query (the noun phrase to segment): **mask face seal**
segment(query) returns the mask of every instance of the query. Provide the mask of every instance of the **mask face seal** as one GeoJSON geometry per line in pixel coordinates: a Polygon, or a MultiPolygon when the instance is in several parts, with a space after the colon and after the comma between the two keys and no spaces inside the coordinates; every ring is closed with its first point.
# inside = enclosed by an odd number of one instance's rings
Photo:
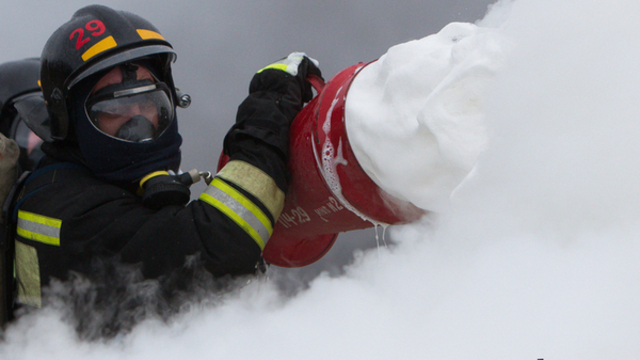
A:
{"type": "Polygon", "coordinates": [[[85,110],[89,120],[96,129],[106,135],[117,139],[129,142],[142,142],[154,140],[161,136],[174,119],[174,107],[170,90],[166,84],[149,80],[135,80],[106,86],[89,97],[85,103],[85,110]]]}

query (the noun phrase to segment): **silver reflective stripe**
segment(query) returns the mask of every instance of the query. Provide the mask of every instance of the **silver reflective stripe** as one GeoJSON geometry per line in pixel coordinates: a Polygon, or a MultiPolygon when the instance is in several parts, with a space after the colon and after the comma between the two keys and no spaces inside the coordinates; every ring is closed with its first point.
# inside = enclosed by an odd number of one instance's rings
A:
{"type": "Polygon", "coordinates": [[[60,229],[62,224],[61,220],[25,211],[19,210],[18,215],[17,234],[26,239],[36,241],[55,246],[60,246],[60,229]]]}
{"type": "Polygon", "coordinates": [[[238,160],[231,160],[218,172],[217,176],[238,186],[257,198],[270,212],[273,218],[277,220],[284,206],[285,195],[283,191],[279,189],[274,180],[262,170],[248,163],[238,160]]]}
{"type": "Polygon", "coordinates": [[[201,200],[206,202],[219,210],[235,222],[254,239],[261,249],[264,249],[273,230],[271,222],[262,210],[241,193],[218,178],[216,178],[200,197],[201,200]]]}

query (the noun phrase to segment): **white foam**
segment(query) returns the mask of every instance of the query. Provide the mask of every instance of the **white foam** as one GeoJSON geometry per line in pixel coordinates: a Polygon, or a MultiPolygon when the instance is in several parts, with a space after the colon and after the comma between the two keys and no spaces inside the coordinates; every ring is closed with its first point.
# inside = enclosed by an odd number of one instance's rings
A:
{"type": "Polygon", "coordinates": [[[472,169],[480,152],[485,148],[487,141],[482,97],[502,62],[502,53],[497,31],[467,23],[451,23],[436,34],[392,47],[377,61],[366,66],[355,78],[347,95],[345,112],[347,132],[356,157],[368,175],[381,187],[394,196],[428,210],[441,210],[447,207],[450,194],[472,169]]]}
{"type": "Polygon", "coordinates": [[[315,151],[313,152],[316,162],[321,170],[322,175],[333,195],[337,198],[341,205],[365,221],[373,222],[374,226],[387,224],[378,223],[354,207],[344,196],[342,192],[342,186],[337,171],[337,164],[348,165],[348,161],[343,157],[343,143],[340,139],[337,150],[334,147],[329,136],[331,129],[331,120],[335,107],[341,98],[344,100],[343,87],[340,87],[337,91],[335,97],[332,101],[331,105],[327,112],[322,124],[322,129],[325,134],[325,140],[322,145],[322,155],[320,161],[315,151]]]}

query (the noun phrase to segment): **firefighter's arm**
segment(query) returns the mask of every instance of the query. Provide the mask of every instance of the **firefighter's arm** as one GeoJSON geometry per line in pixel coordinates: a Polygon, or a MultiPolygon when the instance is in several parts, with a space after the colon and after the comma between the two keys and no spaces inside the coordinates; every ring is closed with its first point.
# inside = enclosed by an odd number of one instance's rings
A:
{"type": "Polygon", "coordinates": [[[200,199],[215,207],[237,223],[263,250],[284,205],[284,196],[287,190],[289,177],[287,166],[289,142],[288,135],[291,122],[302,108],[313,96],[310,83],[306,79],[308,75],[322,76],[316,61],[309,58],[303,53],[292,53],[286,58],[267,66],[256,73],[251,81],[249,95],[238,108],[236,123],[226,135],[223,150],[230,160],[220,171],[200,199]]]}

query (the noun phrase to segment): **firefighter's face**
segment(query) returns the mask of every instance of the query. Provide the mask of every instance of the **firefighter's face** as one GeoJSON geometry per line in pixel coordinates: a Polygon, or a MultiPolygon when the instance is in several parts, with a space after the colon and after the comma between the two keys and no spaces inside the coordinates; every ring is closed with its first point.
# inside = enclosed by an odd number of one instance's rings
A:
{"type": "MultiPolygon", "coordinates": [[[[110,109],[108,108],[99,115],[97,120],[99,129],[108,135],[115,136],[119,129],[132,118],[140,115],[150,121],[157,130],[159,114],[155,103],[141,101],[139,102],[116,104],[110,109]]],[[[92,95],[107,86],[121,83],[123,80],[122,68],[116,67],[101,78],[96,84],[92,91],[92,95]]],[[[136,73],[136,80],[148,80],[155,81],[150,71],[142,66],[138,66],[136,73]]]]}

